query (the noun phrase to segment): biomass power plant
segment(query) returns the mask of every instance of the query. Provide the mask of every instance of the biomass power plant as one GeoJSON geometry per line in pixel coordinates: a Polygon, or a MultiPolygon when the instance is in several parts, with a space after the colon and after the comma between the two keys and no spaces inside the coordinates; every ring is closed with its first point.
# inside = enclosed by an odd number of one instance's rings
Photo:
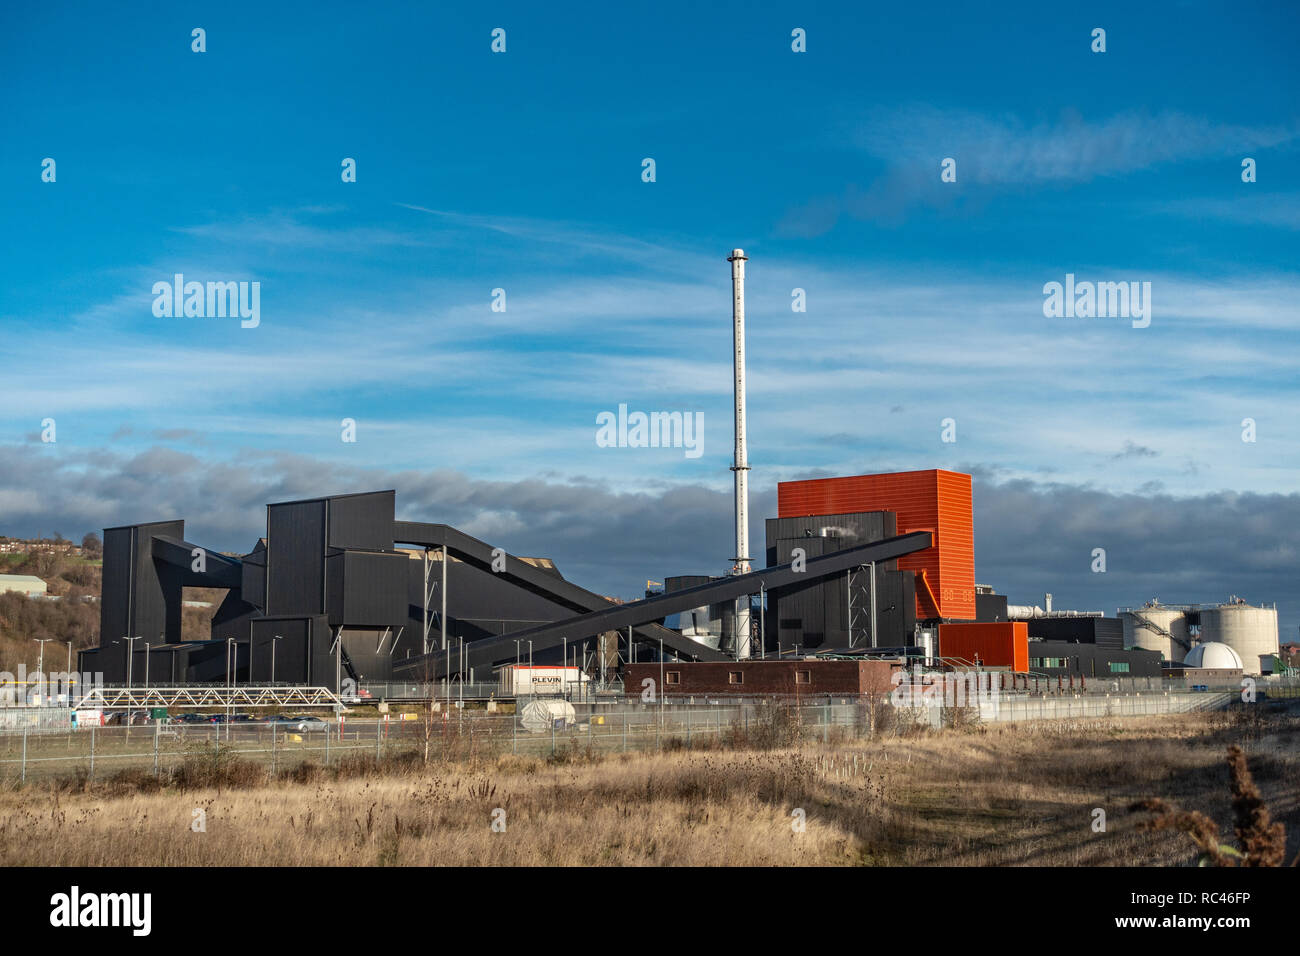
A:
{"type": "MultiPolygon", "coordinates": [[[[269,503],[264,532],[245,554],[223,554],[188,539],[182,518],[105,529],[100,646],[83,652],[78,666],[116,685],[140,677],[156,683],[297,684],[329,688],[400,681],[426,685],[452,679],[496,684],[504,667],[537,664],[601,676],[639,662],[672,660],[682,687],[743,682],[746,670],[718,665],[736,661],[759,667],[796,660],[888,660],[933,668],[1001,671],[1015,678],[1096,679],[1161,676],[1176,666],[1200,672],[1236,660],[1244,673],[1260,673],[1278,650],[1276,609],[1233,600],[1216,606],[1147,604],[1107,618],[1102,612],[1066,611],[1016,605],[976,580],[972,476],[940,468],[779,482],[776,515],[767,517],[760,570],[751,564],[745,349],[745,252],[731,252],[734,427],[733,485],[734,551],[724,560],[720,542],[697,542],[725,574],[663,576],[664,587],[624,603],[571,582],[549,557],[515,555],[446,524],[396,519],[396,491],[387,490],[269,503]],[[187,586],[225,590],[206,640],[183,639],[180,613],[187,586]],[[1198,646],[1213,644],[1231,652],[1202,651],[1183,664],[1198,646]]],[[[837,687],[865,679],[863,668],[836,666],[837,687]]],[[[811,668],[799,667],[788,678],[813,686],[818,678],[811,668]]],[[[772,683],[754,671],[750,686],[772,683]]]]}

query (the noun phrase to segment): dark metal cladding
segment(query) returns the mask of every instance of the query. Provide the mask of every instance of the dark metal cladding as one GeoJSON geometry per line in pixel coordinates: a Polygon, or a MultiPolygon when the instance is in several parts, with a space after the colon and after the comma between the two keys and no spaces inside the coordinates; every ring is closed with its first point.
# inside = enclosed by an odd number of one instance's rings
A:
{"type": "MultiPolygon", "coordinates": [[[[182,520],[106,529],[101,647],[83,657],[110,681],[155,681],[271,681],[271,647],[275,647],[275,681],[336,687],[339,677],[382,682],[398,671],[420,680],[434,663],[439,671],[460,666],[459,651],[450,665],[441,629],[465,644],[464,666],[485,675],[493,665],[513,660],[521,643],[531,640],[534,659],[542,663],[558,657],[566,638],[591,639],[597,634],[630,629],[635,643],[696,660],[723,660],[726,654],[661,625],[666,612],[727,603],[758,587],[799,587],[849,566],[840,552],[813,560],[808,575],[784,576],[780,568],[741,577],[672,579],[673,586],[648,613],[642,603],[622,605],[571,583],[547,562],[520,559],[446,525],[394,521],[393,491],[268,504],[267,533],[242,560],[205,550],[201,569],[194,566],[196,547],[185,539],[182,520]],[[211,640],[180,645],[180,611],[186,586],[224,587],[229,591],[212,618],[211,640]],[[447,552],[447,595],[442,595],[443,559],[394,549],[396,541],[447,552]],[[124,637],[142,638],[131,657],[124,637]],[[236,656],[235,674],[227,675],[230,654],[236,656]],[[447,601],[447,622],[441,621],[442,600],[447,601]],[[144,641],[157,646],[145,655],[144,641]],[[426,636],[434,652],[425,656],[426,636]]],[[[820,538],[822,549],[883,531],[891,515],[848,516],[840,538],[820,538]]],[[[927,546],[928,534],[892,539],[857,555],[864,561],[877,557],[882,573],[896,555],[927,546]]]]}
{"type": "Polygon", "coordinates": [[[327,620],[322,616],[287,616],[253,620],[250,627],[251,667],[249,678],[251,683],[270,683],[272,679],[272,646],[274,642],[274,682],[281,683],[315,684],[333,687],[335,675],[335,660],[330,651],[330,636],[327,620]],[[318,632],[324,636],[318,641],[313,639],[318,632]]]}
{"type": "MultiPolygon", "coordinates": [[[[573,613],[571,609],[518,586],[509,578],[453,558],[447,568],[449,603],[449,637],[471,641],[559,619],[573,613]]],[[[407,601],[409,613],[406,633],[397,659],[406,658],[405,649],[413,647],[410,657],[419,654],[424,619],[420,593],[424,585],[424,561],[409,559],[407,601]]],[[[441,647],[441,632],[436,618],[440,608],[441,562],[436,553],[427,564],[431,585],[431,639],[441,647]]],[[[537,569],[556,578],[556,572],[537,569]]]]}
{"type": "Polygon", "coordinates": [[[105,529],[103,592],[101,603],[101,643],[140,635],[148,640],[179,642],[181,629],[181,570],[173,565],[154,561],[153,535],[162,535],[184,539],[184,521],[176,520],[105,529]]]}
{"type": "Polygon", "coordinates": [[[410,560],[406,554],[399,552],[369,552],[349,550],[331,552],[326,561],[328,588],[328,612],[330,625],[334,627],[363,628],[404,627],[409,620],[406,572],[410,560]]]}
{"type": "Polygon", "coordinates": [[[976,592],[976,621],[988,623],[1003,622],[1009,620],[1008,613],[1008,600],[1006,595],[989,593],[982,593],[976,592]]]}
{"type": "MultiPolygon", "coordinates": [[[[815,580],[803,580],[791,586],[773,589],[768,596],[767,649],[781,650],[795,646],[811,651],[841,649],[864,644],[882,646],[909,643],[915,622],[915,609],[901,606],[904,594],[915,594],[911,573],[898,572],[896,559],[876,562],[875,575],[877,635],[872,636],[869,608],[870,583],[865,569],[853,569],[853,625],[850,629],[850,582],[848,573],[815,580]]],[[[782,564],[792,562],[795,549],[801,549],[805,559],[896,536],[897,518],[892,511],[875,511],[767,519],[766,524],[768,564],[782,564]]]]}
{"type": "Polygon", "coordinates": [[[253,551],[244,556],[242,563],[242,575],[241,582],[242,600],[259,609],[264,609],[266,605],[266,545],[264,540],[259,540],[253,551]]]}
{"type": "Polygon", "coordinates": [[[1051,676],[1079,676],[1100,681],[1110,679],[1136,677],[1162,677],[1162,656],[1159,652],[1137,649],[1125,650],[1121,648],[1080,642],[1048,641],[1030,640],[1028,647],[1030,671],[1051,676]]]}
{"type": "Polygon", "coordinates": [[[267,505],[267,614],[273,616],[291,614],[325,614],[325,595],[326,505],[323,499],[267,505]]]}
{"type": "Polygon", "coordinates": [[[1028,634],[1031,639],[1036,638],[1048,641],[1059,641],[1094,644],[1100,647],[1123,648],[1123,623],[1116,618],[1092,617],[1036,618],[1027,620],[1028,634]]]}
{"type": "MultiPolygon", "coordinates": [[[[544,570],[508,554],[498,555],[505,568],[498,572],[492,570],[494,550],[490,545],[447,525],[399,521],[395,523],[394,538],[396,542],[433,547],[446,546],[453,557],[484,571],[496,574],[515,585],[572,611],[585,612],[616,606],[610,600],[571,583],[552,571],[544,570]]],[[[660,642],[703,659],[725,659],[720,653],[683,637],[680,633],[652,623],[643,623],[633,628],[637,639],[654,646],[660,642]]]]}
{"type": "MultiPolygon", "coordinates": [[[[612,606],[553,623],[477,642],[466,647],[466,667],[485,668],[514,659],[514,641],[532,640],[534,650],[592,637],[604,631],[637,626],[668,614],[742,597],[763,588],[771,589],[840,572],[870,561],[885,561],[929,547],[933,539],[929,532],[915,532],[873,543],[865,544],[808,560],[805,571],[794,571],[789,564],[725,578],[700,586],[654,596],[640,601],[612,606]]],[[[724,659],[716,652],[674,631],[663,629],[672,639],[664,641],[664,648],[699,659],[709,652],[709,659],[724,659]]],[[[436,660],[431,669],[436,676],[441,676],[446,667],[436,660]]],[[[412,666],[427,666],[426,662],[411,661],[412,666]]]]}
{"type": "Polygon", "coordinates": [[[325,499],[328,510],[328,544],[332,549],[379,550],[391,551],[394,547],[393,528],[395,512],[395,491],[386,491],[337,496],[325,499]]]}

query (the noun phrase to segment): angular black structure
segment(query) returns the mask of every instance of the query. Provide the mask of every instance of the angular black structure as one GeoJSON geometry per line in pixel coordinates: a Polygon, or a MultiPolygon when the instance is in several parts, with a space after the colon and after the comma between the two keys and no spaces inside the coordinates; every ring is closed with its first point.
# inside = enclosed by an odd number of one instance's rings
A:
{"type": "MultiPolygon", "coordinates": [[[[107,683],[187,682],[294,683],[341,688],[345,681],[386,681],[399,666],[407,679],[423,679],[411,662],[431,649],[473,644],[519,630],[614,606],[610,600],[569,582],[547,560],[517,558],[446,525],[395,521],[395,492],[391,490],[268,504],[265,536],[243,557],[230,557],[187,542],[182,519],[106,529],[100,647],[80,653],[80,668],[103,673],[107,683]],[[226,588],[229,592],[213,617],[211,641],[181,642],[181,610],[184,587],[226,588]],[[445,556],[447,622],[440,622],[445,556]]],[[[652,622],[634,628],[635,639],[657,647],[661,643],[686,659],[721,659],[719,653],[652,622]]],[[[508,659],[474,656],[477,680],[491,680],[490,665],[514,658],[513,642],[508,659]]],[[[547,663],[551,646],[534,644],[535,660],[547,663]]]]}
{"type": "MultiPolygon", "coordinates": [[[[797,647],[810,651],[910,645],[915,627],[915,580],[912,572],[898,572],[896,557],[875,561],[874,575],[868,567],[853,566],[836,575],[774,589],[768,594],[767,649],[797,647]]],[[[894,537],[897,532],[897,515],[890,510],[766,519],[767,565],[773,566],[790,562],[795,549],[801,549],[805,560],[894,537]]]]}

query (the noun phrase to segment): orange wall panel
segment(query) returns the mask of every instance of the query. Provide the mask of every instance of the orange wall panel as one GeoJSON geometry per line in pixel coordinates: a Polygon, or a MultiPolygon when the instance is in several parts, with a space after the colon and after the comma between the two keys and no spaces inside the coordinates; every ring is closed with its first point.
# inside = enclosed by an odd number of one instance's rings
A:
{"type": "MultiPolygon", "coordinates": [[[[899,534],[931,530],[937,542],[929,549],[898,559],[900,570],[925,571],[943,617],[964,620],[975,618],[973,523],[971,476],[939,469],[920,471],[784,482],[778,484],[778,515],[784,517],[886,510],[896,513],[899,534]]],[[[931,616],[918,599],[918,617],[925,618],[931,616]]]]}
{"type": "Polygon", "coordinates": [[[939,628],[939,653],[941,657],[958,659],[974,663],[977,659],[982,666],[1007,667],[1018,672],[1025,672],[1029,669],[1027,622],[997,622],[993,623],[940,623],[939,628]]]}

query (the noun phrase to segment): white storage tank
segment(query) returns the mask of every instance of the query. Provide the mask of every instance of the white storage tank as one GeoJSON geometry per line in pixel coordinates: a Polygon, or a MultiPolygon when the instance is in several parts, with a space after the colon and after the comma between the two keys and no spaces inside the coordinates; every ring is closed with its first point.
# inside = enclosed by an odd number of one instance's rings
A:
{"type": "Polygon", "coordinates": [[[1140,608],[1127,610],[1120,613],[1123,630],[1124,648],[1138,648],[1157,651],[1169,662],[1179,662],[1183,660],[1190,644],[1188,624],[1183,610],[1152,603],[1140,608]]]}
{"type": "Polygon", "coordinates": [[[1278,624],[1276,607],[1254,606],[1234,597],[1228,603],[1202,609],[1200,613],[1201,623],[1200,633],[1202,641],[1222,643],[1232,648],[1246,665],[1246,673],[1259,674],[1261,656],[1278,654],[1279,648],[1278,624]]]}

